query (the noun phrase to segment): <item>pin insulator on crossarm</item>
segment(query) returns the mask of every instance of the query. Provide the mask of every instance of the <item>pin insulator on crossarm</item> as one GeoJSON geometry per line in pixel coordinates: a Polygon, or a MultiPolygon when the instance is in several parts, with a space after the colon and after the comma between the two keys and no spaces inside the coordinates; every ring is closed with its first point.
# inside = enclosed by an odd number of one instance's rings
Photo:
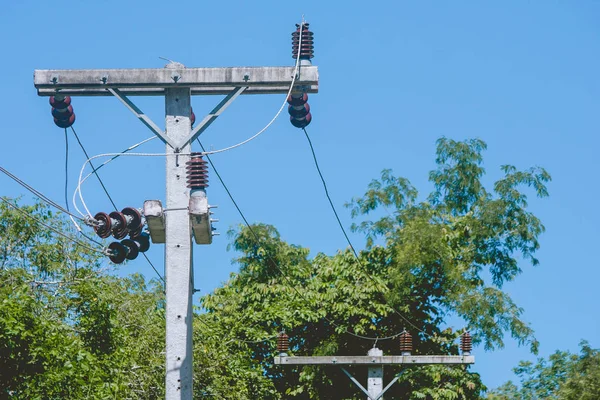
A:
{"type": "Polygon", "coordinates": [[[280,356],[286,355],[289,349],[289,338],[287,334],[283,331],[277,335],[277,349],[280,354],[280,356]]]}
{"type": "Polygon", "coordinates": [[[466,331],[461,335],[460,340],[460,348],[464,356],[465,355],[470,355],[470,354],[472,350],[472,338],[469,332],[467,331],[466,331]]]}
{"type": "Polygon", "coordinates": [[[405,330],[399,335],[400,348],[401,354],[404,355],[411,355],[412,351],[412,337],[410,333],[405,330]]]}

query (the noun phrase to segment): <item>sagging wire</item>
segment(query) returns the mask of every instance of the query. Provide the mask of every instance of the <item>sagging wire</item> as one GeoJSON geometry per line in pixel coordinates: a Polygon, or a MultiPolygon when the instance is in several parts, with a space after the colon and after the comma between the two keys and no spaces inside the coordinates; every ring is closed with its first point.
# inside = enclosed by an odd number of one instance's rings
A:
{"type": "MultiPolygon", "coordinates": [[[[260,239],[250,224],[232,195],[229,189],[222,178],[211,159],[207,154],[207,159],[220,182],[240,215],[246,226],[255,240],[257,244],[260,244],[260,239]]],[[[374,341],[379,340],[388,340],[393,339],[402,334],[402,332],[386,337],[370,337],[354,333],[343,327],[326,317],[324,317],[325,320],[335,327],[344,329],[344,332],[350,335],[361,339],[374,341]]],[[[308,304],[310,304],[308,300],[297,288],[290,279],[284,272],[276,261],[267,253],[267,256],[272,264],[288,282],[293,290],[308,304]]],[[[205,150],[199,139],[196,139],[203,151],[205,150]]]]}
{"type": "Polygon", "coordinates": [[[106,255],[105,251],[90,247],[87,245],[77,240],[70,236],[65,234],[57,229],[43,222],[37,218],[21,209],[21,208],[13,204],[4,198],[0,196],[0,201],[4,202],[4,203],[17,211],[27,217],[33,220],[37,223],[52,231],[57,234],[81,247],[90,251],[104,255],[106,255]]]}
{"type": "MultiPolygon", "coordinates": [[[[365,270],[365,274],[377,287],[378,283],[374,279],[368,272],[362,263],[342,224],[332,200],[329,194],[328,188],[325,180],[320,168],[312,142],[305,128],[302,128],[308,141],[315,165],[323,185],[325,192],[327,198],[339,225],[354,256],[361,268],[365,270]]],[[[399,316],[407,323],[428,338],[432,336],[418,327],[391,305],[386,300],[386,304],[399,316]]]]}

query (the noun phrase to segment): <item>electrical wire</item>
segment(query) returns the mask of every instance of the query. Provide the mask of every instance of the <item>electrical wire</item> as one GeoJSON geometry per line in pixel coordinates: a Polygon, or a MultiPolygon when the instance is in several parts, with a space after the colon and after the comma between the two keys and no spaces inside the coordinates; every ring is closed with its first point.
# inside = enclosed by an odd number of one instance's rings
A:
{"type": "Polygon", "coordinates": [[[190,156],[192,153],[122,153],[106,153],[93,156],[88,158],[84,163],[80,171],[79,178],[79,182],[77,186],[73,195],[72,201],[77,211],[81,216],[85,218],[86,214],[82,213],[77,206],[76,201],[77,193],[87,214],[91,218],[93,218],[83,198],[83,195],[81,190],[81,186],[93,173],[88,174],[85,178],[82,179],[83,173],[88,163],[97,158],[104,157],[108,157],[117,155],[122,156],[130,156],[153,157],[176,156],[190,156]]]}
{"type": "Polygon", "coordinates": [[[145,143],[155,139],[157,138],[157,136],[153,136],[144,140],[129,147],[111,158],[98,166],[97,168],[93,168],[93,170],[90,174],[96,173],[96,171],[97,171],[107,164],[111,162],[122,155],[136,148],[145,143]]]}
{"type": "Polygon", "coordinates": [[[68,210],[63,207],[29,185],[27,184],[16,176],[8,171],[4,168],[0,166],[0,171],[12,179],[17,183],[35,195],[43,201],[48,204],[62,212],[68,215],[81,221],[86,221],[82,218],[72,213],[68,210]]]}
{"type": "Polygon", "coordinates": [[[65,139],[65,174],[64,195],[65,205],[68,211],[70,211],[69,209],[68,198],[68,172],[69,152],[69,148],[68,133],[67,128],[64,129],[65,139]]]}
{"type": "MultiPolygon", "coordinates": [[[[302,128],[309,144],[315,165],[323,185],[325,192],[327,198],[339,225],[349,245],[356,260],[361,267],[361,268],[365,269],[366,275],[376,286],[378,284],[371,275],[367,272],[365,267],[362,263],[342,224],[332,200],[330,196],[326,182],[320,168],[312,142],[305,128],[302,128]]],[[[430,335],[415,325],[386,301],[387,305],[391,307],[393,311],[407,323],[424,335],[429,337],[430,335]]]]}
{"type": "MultiPolygon", "coordinates": [[[[81,193],[80,188],[82,182],[81,177],[85,167],[88,162],[93,169],[93,174],[95,174],[103,189],[106,195],[114,207],[118,212],[116,205],[104,184],[97,171],[102,166],[115,159],[120,156],[135,154],[126,152],[152,139],[147,139],[135,145],[131,146],[123,152],[110,154],[114,157],[97,168],[94,167],[91,160],[99,156],[90,157],[78,137],[72,126],[71,128],[87,159],[83,166],[79,176],[79,181],[74,197],[78,190],[79,190],[81,201],[87,212],[89,217],[93,218],[83,200],[83,197],[81,193]]],[[[146,260],[161,280],[165,283],[164,279],[146,255],[142,253],[146,260]]],[[[74,201],[75,208],[79,211],[74,201]]]]}
{"type": "Polygon", "coordinates": [[[163,283],[164,286],[166,284],[165,280],[162,275],[161,275],[145,253],[141,253],[158,276],[163,283]]]}
{"type": "MultiPolygon", "coordinates": [[[[239,143],[222,149],[205,152],[204,150],[203,155],[207,155],[219,153],[227,151],[241,146],[251,141],[256,138],[269,128],[279,116],[285,107],[287,100],[290,96],[297,78],[298,78],[298,72],[300,64],[300,59],[302,40],[302,27],[299,34],[299,43],[298,54],[297,54],[294,72],[291,84],[283,103],[278,111],[268,124],[262,129],[257,133],[251,137],[239,143]]],[[[301,23],[304,24],[304,21],[301,23]]]]}
{"type": "MultiPolygon", "coordinates": [[[[118,211],[117,207],[109,193],[103,182],[96,171],[96,169],[90,161],[91,168],[92,167],[97,178],[104,191],[112,204],[116,212],[117,211],[118,211]]],[[[88,159],[89,160],[90,158],[82,143],[73,127],[71,125],[71,129],[74,135],[85,155],[88,159]]]]}
{"type": "Polygon", "coordinates": [[[78,245],[87,250],[101,254],[106,256],[105,252],[88,246],[85,244],[63,233],[57,229],[43,222],[37,218],[21,209],[20,207],[14,205],[4,198],[0,196],[0,200],[6,204],[20,213],[57,234],[70,241],[78,245]]]}
{"type": "MultiPolygon", "coordinates": [[[[244,215],[218,171],[215,166],[210,157],[207,155],[208,160],[217,177],[246,225],[252,235],[257,243],[260,244],[260,239],[244,215]]],[[[325,320],[335,327],[343,328],[347,334],[362,339],[374,341],[392,339],[398,337],[402,332],[386,337],[371,337],[360,335],[350,331],[346,328],[344,328],[328,318],[324,317],[325,320]]],[[[267,253],[269,260],[289,283],[291,288],[308,304],[308,300],[297,288],[290,279],[283,271],[277,262],[267,253]]],[[[204,147],[198,138],[197,141],[204,152],[204,147]]]]}

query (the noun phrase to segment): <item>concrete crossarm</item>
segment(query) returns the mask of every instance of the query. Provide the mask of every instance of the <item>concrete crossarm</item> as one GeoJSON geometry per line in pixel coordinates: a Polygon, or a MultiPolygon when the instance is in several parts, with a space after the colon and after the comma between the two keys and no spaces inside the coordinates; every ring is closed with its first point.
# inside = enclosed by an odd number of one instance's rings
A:
{"type": "MultiPolygon", "coordinates": [[[[287,65],[286,67],[235,67],[213,68],[187,68],[129,69],[60,70],[34,70],[34,84],[40,96],[51,96],[58,91],[62,94],[71,94],[85,96],[111,95],[106,88],[118,88],[125,95],[162,95],[165,88],[191,88],[193,94],[226,94],[236,87],[247,87],[246,94],[271,93],[286,93],[291,83],[295,68],[287,65]]],[[[318,70],[316,66],[301,66],[295,85],[310,93],[318,92],[318,70]]]]}
{"type": "Polygon", "coordinates": [[[474,364],[475,360],[474,356],[470,355],[460,356],[434,355],[427,355],[425,356],[311,356],[276,356],[273,362],[277,365],[372,365],[414,364],[474,364]]]}

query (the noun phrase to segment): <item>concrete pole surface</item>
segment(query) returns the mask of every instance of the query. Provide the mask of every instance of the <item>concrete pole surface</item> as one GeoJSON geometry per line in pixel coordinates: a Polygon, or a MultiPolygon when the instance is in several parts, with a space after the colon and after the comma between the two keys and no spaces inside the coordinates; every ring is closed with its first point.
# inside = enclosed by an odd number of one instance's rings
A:
{"type": "MultiPolygon", "coordinates": [[[[167,144],[166,149],[166,209],[176,209],[168,213],[165,224],[166,232],[165,255],[166,303],[166,400],[192,400],[192,380],[193,372],[192,349],[192,296],[193,292],[192,251],[192,243],[190,221],[187,209],[189,202],[189,190],[186,186],[186,162],[190,159],[190,155],[171,155],[177,151],[167,144]]],[[[190,117],[190,107],[191,94],[189,88],[170,88],[165,90],[166,128],[166,135],[176,143],[180,143],[189,136],[191,130],[190,117]]],[[[178,150],[184,154],[189,154],[192,148],[189,144],[178,150]]]]}
{"type": "MultiPolygon", "coordinates": [[[[369,366],[368,370],[368,374],[367,389],[369,396],[373,399],[380,395],[383,390],[383,365],[379,365],[375,366],[369,366]]],[[[379,349],[374,347],[368,351],[368,356],[383,356],[383,351],[379,349]]],[[[383,400],[383,397],[380,399],[383,400]]]]}

